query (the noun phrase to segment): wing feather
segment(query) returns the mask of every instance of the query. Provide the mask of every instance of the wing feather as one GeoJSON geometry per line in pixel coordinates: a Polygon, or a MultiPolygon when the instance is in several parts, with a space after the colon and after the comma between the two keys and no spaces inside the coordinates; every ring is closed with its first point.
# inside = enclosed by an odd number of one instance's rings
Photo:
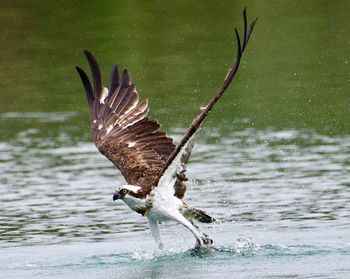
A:
{"type": "Polygon", "coordinates": [[[243,11],[244,30],[243,41],[242,45],[239,34],[236,28],[235,29],[237,44],[237,53],[235,62],[228,72],[223,82],[216,93],[205,108],[193,121],[179,144],[169,157],[162,171],[158,181],[157,188],[163,188],[169,191],[169,185],[175,185],[175,195],[181,196],[185,193],[181,189],[183,180],[180,178],[184,175],[185,169],[185,165],[190,155],[193,145],[193,138],[204,120],[208,115],[213,107],[222,96],[233,80],[238,70],[242,56],[247,45],[254,28],[257,21],[257,18],[251,22],[248,30],[247,23],[246,7],[243,11]]]}
{"type": "Polygon", "coordinates": [[[112,95],[118,87],[119,85],[119,75],[118,66],[116,65],[113,66],[111,77],[111,81],[109,89],[109,95],[112,95]]]}
{"type": "Polygon", "coordinates": [[[77,67],[76,66],[76,70],[77,70],[79,74],[85,89],[86,95],[88,102],[90,110],[92,109],[92,107],[94,99],[94,95],[92,87],[88,77],[84,71],[81,68],[77,67]]]}
{"type": "Polygon", "coordinates": [[[139,103],[139,96],[131,79],[130,73],[126,70],[123,71],[121,79],[119,81],[118,67],[114,66],[112,72],[111,80],[109,89],[103,87],[102,82],[102,76],[96,59],[90,51],[84,51],[90,66],[93,79],[93,87],[84,71],[77,67],[78,72],[84,85],[91,113],[93,137],[95,144],[101,153],[107,157],[121,172],[126,179],[127,183],[140,186],[141,190],[135,195],[143,199],[157,183],[157,179],[161,172],[167,159],[176,147],[172,139],[163,132],[160,131],[161,125],[157,122],[147,118],[148,110],[148,104],[147,100],[139,103]]]}

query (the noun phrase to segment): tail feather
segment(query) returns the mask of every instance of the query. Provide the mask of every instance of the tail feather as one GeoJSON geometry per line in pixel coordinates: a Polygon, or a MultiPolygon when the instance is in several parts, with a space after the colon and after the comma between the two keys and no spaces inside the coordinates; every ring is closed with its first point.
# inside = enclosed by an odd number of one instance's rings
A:
{"type": "Polygon", "coordinates": [[[212,217],[208,215],[205,211],[195,208],[187,208],[183,215],[188,219],[192,220],[195,219],[203,223],[211,223],[216,221],[215,218],[212,217]]]}

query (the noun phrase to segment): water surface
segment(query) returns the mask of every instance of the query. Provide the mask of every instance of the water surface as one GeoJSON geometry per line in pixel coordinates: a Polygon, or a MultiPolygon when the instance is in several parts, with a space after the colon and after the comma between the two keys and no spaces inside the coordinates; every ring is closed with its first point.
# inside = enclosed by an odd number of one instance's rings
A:
{"type": "Polygon", "coordinates": [[[350,120],[348,37],[350,6],[347,1],[242,2],[238,1],[204,2],[200,6],[195,2],[142,2],[113,3],[109,1],[76,4],[66,1],[51,3],[40,1],[2,2],[0,12],[0,62],[0,82],[3,94],[0,109],[0,277],[5,278],[187,278],[219,277],[224,278],[349,278],[350,272],[350,120]],[[113,203],[112,196],[115,187],[124,183],[123,176],[96,150],[91,141],[87,106],[80,80],[74,70],[75,65],[87,66],[81,51],[85,48],[92,50],[100,60],[106,81],[113,63],[130,69],[142,99],[148,97],[151,107],[151,116],[158,119],[169,134],[178,142],[189,123],[218,87],[235,55],[234,25],[241,27],[241,10],[247,4],[249,15],[259,15],[259,22],[244,57],[237,79],[204,124],[188,167],[189,183],[185,201],[212,214],[219,222],[199,226],[214,239],[213,250],[193,252],[194,239],[187,230],[173,223],[162,223],[161,231],[166,247],[164,252],[157,253],[145,219],[130,210],[120,202],[113,203]]]}

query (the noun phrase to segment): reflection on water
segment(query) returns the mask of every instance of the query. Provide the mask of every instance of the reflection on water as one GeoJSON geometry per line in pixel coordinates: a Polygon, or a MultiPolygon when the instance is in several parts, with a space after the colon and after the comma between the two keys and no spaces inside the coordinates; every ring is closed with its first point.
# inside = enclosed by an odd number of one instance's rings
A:
{"type": "MultiPolygon", "coordinates": [[[[216,227],[234,231],[237,225],[247,227],[267,226],[275,230],[286,227],[298,229],[319,227],[321,223],[335,227],[344,228],[350,225],[349,159],[350,138],[346,136],[334,137],[319,135],[311,131],[298,131],[292,130],[280,131],[268,130],[260,131],[248,128],[240,131],[234,131],[222,137],[215,131],[201,133],[188,169],[190,180],[186,200],[194,206],[205,209],[221,222],[216,227]]],[[[96,150],[92,143],[80,142],[73,144],[65,133],[55,138],[42,138],[38,130],[30,129],[21,132],[14,141],[0,143],[1,174],[0,203],[0,240],[2,246],[59,243],[69,241],[91,241],[116,238],[122,233],[136,234],[148,228],[145,219],[132,212],[121,202],[112,203],[112,194],[115,188],[123,183],[123,179],[119,172],[96,150]]],[[[51,119],[46,115],[36,115],[36,121],[54,121],[68,117],[69,113],[51,113],[51,119]]],[[[163,224],[163,228],[172,228],[173,224],[163,224]]],[[[179,132],[174,138],[181,137],[179,132]]]]}

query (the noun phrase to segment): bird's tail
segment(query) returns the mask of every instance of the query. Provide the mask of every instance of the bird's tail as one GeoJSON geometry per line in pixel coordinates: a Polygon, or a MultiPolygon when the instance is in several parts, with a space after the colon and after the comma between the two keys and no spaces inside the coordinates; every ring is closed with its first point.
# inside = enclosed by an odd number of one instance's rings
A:
{"type": "Polygon", "coordinates": [[[211,223],[216,221],[215,218],[212,217],[208,215],[205,211],[195,208],[186,208],[186,209],[183,213],[184,217],[185,217],[190,220],[194,220],[193,219],[200,221],[198,222],[207,223],[211,223]]]}

